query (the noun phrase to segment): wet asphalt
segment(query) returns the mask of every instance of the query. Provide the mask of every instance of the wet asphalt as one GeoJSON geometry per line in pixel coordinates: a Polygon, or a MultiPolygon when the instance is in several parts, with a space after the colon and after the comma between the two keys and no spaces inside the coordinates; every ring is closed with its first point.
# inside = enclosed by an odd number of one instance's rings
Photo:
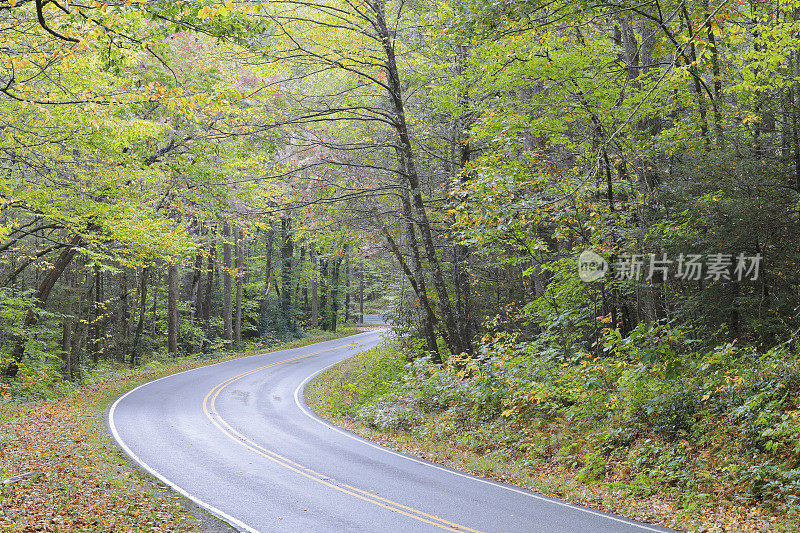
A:
{"type": "Polygon", "coordinates": [[[398,453],[359,438],[316,417],[305,405],[301,389],[311,376],[345,358],[377,345],[387,332],[383,329],[303,347],[238,359],[169,376],[142,386],[119,398],[109,413],[109,427],[116,441],[138,465],[202,507],[244,532],[357,532],[456,531],[507,532],[637,532],[669,530],[559,501],[522,489],[487,481],[398,453]]]}

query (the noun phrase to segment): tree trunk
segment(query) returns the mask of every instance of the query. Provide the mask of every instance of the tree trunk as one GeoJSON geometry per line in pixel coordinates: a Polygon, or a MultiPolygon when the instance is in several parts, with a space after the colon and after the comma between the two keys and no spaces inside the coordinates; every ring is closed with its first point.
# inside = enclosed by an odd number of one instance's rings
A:
{"type": "Polygon", "coordinates": [[[91,310],[93,304],[90,298],[94,288],[94,276],[85,271],[83,283],[86,289],[78,300],[78,312],[77,317],[81,318],[76,323],[74,330],[71,348],[70,358],[72,363],[73,375],[75,378],[79,378],[81,356],[86,346],[90,326],[91,310]]]}
{"type": "Polygon", "coordinates": [[[179,296],[178,269],[176,264],[172,263],[168,267],[168,351],[171,356],[177,357],[178,351],[178,337],[179,327],[178,304],[179,296]]]}
{"type": "Polygon", "coordinates": [[[236,294],[233,321],[234,342],[241,343],[242,337],[241,333],[242,319],[242,309],[243,287],[245,271],[244,258],[244,253],[243,232],[240,230],[235,230],[235,237],[236,263],[236,294]]]}
{"type": "Polygon", "coordinates": [[[319,260],[319,272],[321,285],[320,290],[320,298],[319,307],[321,311],[321,323],[320,325],[322,330],[327,331],[329,328],[330,319],[329,321],[328,296],[328,282],[327,278],[328,274],[328,268],[329,260],[319,260]]]}
{"type": "MultiPolygon", "coordinates": [[[[306,279],[303,284],[303,303],[302,314],[304,323],[308,324],[310,313],[309,288],[309,284],[306,279]]],[[[305,266],[305,260],[306,248],[305,246],[301,248],[301,263],[305,266]]],[[[301,272],[304,272],[306,267],[304,266],[301,272]]],[[[306,276],[301,276],[304,278],[306,276]]]]}
{"type": "Polygon", "coordinates": [[[202,316],[205,331],[207,336],[209,335],[212,300],[214,289],[214,274],[216,270],[216,234],[212,229],[209,245],[209,253],[207,262],[206,283],[202,316]]]}
{"type": "Polygon", "coordinates": [[[312,263],[312,267],[314,271],[314,276],[311,283],[311,324],[313,328],[319,328],[319,311],[318,288],[317,275],[318,275],[316,250],[314,245],[311,245],[310,250],[310,258],[312,263]]]}
{"type": "Polygon", "coordinates": [[[456,293],[457,321],[459,333],[463,339],[471,339],[473,335],[473,320],[470,314],[471,304],[471,288],[468,269],[466,265],[469,252],[469,247],[459,244],[455,244],[453,251],[453,282],[456,293]]]}
{"type": "Polygon", "coordinates": [[[128,276],[128,272],[127,268],[123,267],[120,273],[120,301],[118,313],[118,320],[119,324],[117,350],[117,357],[120,362],[125,362],[129,349],[130,324],[129,319],[129,309],[128,276]]]}
{"type": "Polygon", "coordinates": [[[138,291],[139,313],[138,321],[135,332],[131,354],[131,366],[135,366],[137,362],[137,358],[139,346],[144,325],[144,319],[146,311],[148,279],[150,275],[151,266],[148,266],[143,268],[140,274],[139,287],[138,291]]]}
{"type": "Polygon", "coordinates": [[[351,303],[350,282],[352,275],[352,263],[349,257],[349,245],[345,245],[345,262],[346,266],[345,287],[344,321],[345,324],[349,323],[350,319],[350,307],[351,303]]]}
{"type": "Polygon", "coordinates": [[[364,296],[365,280],[364,259],[362,256],[361,263],[359,273],[359,323],[364,323],[364,296]]]}
{"type": "Polygon", "coordinates": [[[102,349],[101,343],[102,339],[103,300],[103,278],[99,263],[95,263],[94,268],[94,276],[95,280],[94,285],[94,299],[91,346],[92,360],[93,364],[98,364],[102,349]]]}
{"type": "Polygon", "coordinates": [[[194,272],[195,270],[196,281],[193,280],[193,288],[192,311],[190,314],[190,321],[193,326],[192,335],[192,339],[193,343],[192,352],[201,352],[204,342],[204,335],[198,333],[201,325],[204,301],[202,277],[203,271],[203,261],[205,252],[197,254],[194,272]]]}
{"type": "MultiPolygon", "coordinates": [[[[396,242],[385,226],[381,224],[382,231],[392,251],[410,283],[414,292],[423,308],[423,330],[428,348],[434,362],[441,362],[441,357],[438,351],[438,346],[434,326],[436,319],[425,289],[424,278],[411,270],[396,242]]],[[[363,272],[362,275],[362,280],[361,309],[363,318],[363,272]]],[[[412,224],[411,229],[411,234],[415,237],[412,224]]]]}
{"type": "Polygon", "coordinates": [[[282,270],[282,296],[281,300],[282,330],[284,335],[288,336],[294,329],[291,313],[292,280],[293,274],[292,270],[293,262],[293,242],[291,236],[291,219],[284,217],[281,221],[281,226],[282,230],[281,234],[282,244],[281,250],[282,270]]]}
{"type": "MultiPolygon", "coordinates": [[[[187,299],[191,304],[189,315],[189,319],[193,324],[197,323],[202,312],[203,295],[202,294],[202,270],[204,251],[201,247],[195,257],[187,299]]],[[[202,236],[203,228],[199,227],[197,231],[197,236],[202,236]]]]}
{"type": "Polygon", "coordinates": [[[394,112],[393,124],[399,140],[400,167],[410,189],[413,205],[416,212],[416,223],[420,230],[422,241],[439,301],[439,306],[448,336],[447,340],[452,354],[459,354],[464,352],[471,353],[471,348],[468,342],[463,342],[458,333],[458,329],[443,274],[440,262],[437,256],[429,220],[422,195],[420,180],[416,168],[414,152],[408,131],[401,84],[392,37],[387,25],[385,15],[385,2],[380,0],[370,4],[376,16],[377,29],[386,55],[386,72],[390,98],[394,112]]]}
{"type": "Polygon", "coordinates": [[[304,316],[304,305],[301,304],[302,288],[302,276],[305,266],[305,256],[306,250],[305,246],[301,246],[299,250],[298,258],[293,267],[295,275],[294,278],[293,301],[295,302],[295,318],[297,315],[297,311],[299,308],[301,312],[301,316],[304,316]]]}
{"type": "Polygon", "coordinates": [[[73,294],[75,287],[75,272],[66,271],[65,280],[70,288],[70,293],[67,298],[67,302],[65,312],[65,316],[62,325],[62,330],[61,353],[63,364],[63,374],[66,379],[72,379],[72,362],[71,357],[74,317],[73,315],[74,309],[74,299],[73,294]]]}
{"type": "MultiPolygon", "coordinates": [[[[423,329],[428,347],[428,351],[432,354],[433,363],[441,363],[441,357],[438,350],[437,337],[435,331],[436,318],[433,306],[428,297],[424,272],[422,265],[411,206],[407,194],[401,195],[406,232],[412,259],[412,274],[417,283],[415,292],[423,308],[423,329]]],[[[443,332],[445,340],[449,343],[450,332],[445,328],[443,332]]]]}
{"type": "Polygon", "coordinates": [[[260,306],[260,324],[263,329],[266,329],[267,315],[267,303],[273,277],[273,272],[274,268],[273,261],[273,254],[275,231],[272,223],[266,235],[265,252],[266,250],[265,273],[265,277],[260,306]]]}
{"type": "Polygon", "coordinates": [[[304,268],[305,256],[305,247],[301,246],[300,248],[298,260],[294,265],[293,268],[296,273],[293,294],[293,298],[296,308],[299,304],[298,303],[300,299],[301,287],[301,274],[304,268]]]}
{"type": "Polygon", "coordinates": [[[152,270],[153,282],[153,295],[151,311],[151,333],[152,337],[156,337],[157,333],[157,308],[158,298],[157,300],[159,286],[162,282],[162,276],[160,271],[156,269],[152,270]]]}
{"type": "Polygon", "coordinates": [[[333,262],[333,266],[331,280],[331,300],[330,331],[335,332],[338,326],[339,299],[340,279],[340,273],[342,258],[340,257],[333,262]]]}
{"type": "MultiPolygon", "coordinates": [[[[637,78],[653,67],[655,61],[651,54],[655,41],[655,31],[647,21],[640,21],[641,45],[629,20],[620,18],[618,21],[621,29],[621,36],[626,58],[628,82],[635,88],[642,87],[637,78]]],[[[655,163],[638,156],[633,163],[638,195],[643,201],[638,201],[636,207],[640,234],[643,239],[647,232],[648,207],[646,203],[658,181],[655,163]]],[[[646,284],[636,292],[638,320],[651,325],[657,318],[656,296],[650,284],[646,284]]],[[[705,100],[699,87],[696,67],[692,66],[696,62],[683,56],[694,79],[694,86],[700,118],[701,135],[705,143],[708,144],[708,129],[705,100]]],[[[660,123],[657,116],[633,125],[640,132],[649,131],[654,136],[660,129],[660,123]]],[[[694,43],[690,47],[694,55],[694,43]]],[[[627,174],[627,167],[622,171],[627,174]]]]}
{"type": "Polygon", "coordinates": [[[223,321],[224,325],[223,338],[226,340],[231,341],[233,337],[232,312],[232,269],[231,246],[230,240],[231,236],[231,227],[227,222],[223,228],[223,277],[224,281],[223,296],[223,321]]]}

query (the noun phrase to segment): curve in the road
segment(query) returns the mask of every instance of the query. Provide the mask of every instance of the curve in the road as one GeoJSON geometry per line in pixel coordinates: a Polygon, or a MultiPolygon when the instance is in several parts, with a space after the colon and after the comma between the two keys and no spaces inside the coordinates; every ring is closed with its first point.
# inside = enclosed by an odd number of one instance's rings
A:
{"type": "MultiPolygon", "coordinates": [[[[381,451],[446,473],[504,489],[538,500],[572,509],[576,509],[582,512],[629,525],[633,524],[643,530],[664,533],[668,529],[651,527],[645,524],[637,523],[630,520],[594,510],[567,502],[547,497],[511,486],[505,485],[458,471],[447,468],[440,465],[403,454],[379,445],[335,426],[313,413],[302,399],[302,394],[305,387],[313,378],[337,364],[336,362],[308,376],[296,389],[294,395],[296,404],[304,414],[316,422],[335,432],[381,451]]],[[[469,531],[475,530],[463,529],[469,531]]]]}
{"type": "Polygon", "coordinates": [[[215,411],[215,402],[220,393],[227,387],[242,378],[270,367],[308,357],[322,352],[320,351],[270,364],[242,373],[223,382],[209,392],[204,399],[203,409],[207,416],[217,428],[228,436],[236,443],[294,472],[328,487],[384,508],[449,531],[465,531],[475,533],[483,533],[477,530],[445,520],[441,518],[391,500],[377,496],[366,491],[348,484],[339,482],[268,449],[253,441],[235,429],[222,417],[215,411]]]}
{"type": "Polygon", "coordinates": [[[367,349],[380,341],[377,331],[348,338],[210,365],[149,382],[120,397],[109,410],[109,425],[112,435],[126,453],[146,471],[213,514],[242,531],[467,531],[477,533],[484,531],[664,531],[668,530],[560,501],[525,490],[475,477],[390,450],[331,425],[310,412],[302,398],[302,390],[309,379],[352,354],[353,339],[367,349]],[[457,517],[457,522],[439,517],[440,513],[457,517]]]}
{"type": "Polygon", "coordinates": [[[163,379],[168,378],[172,376],[165,376],[165,377],[143,384],[129,391],[125,394],[119,397],[112,405],[109,410],[108,419],[108,426],[113,437],[122,450],[141,468],[186,498],[208,511],[213,515],[221,519],[240,530],[250,533],[260,533],[246,524],[208,503],[195,496],[165,477],[144,461],[123,441],[117,429],[115,422],[115,414],[117,406],[128,396],[136,392],[142,388],[163,379]]]}

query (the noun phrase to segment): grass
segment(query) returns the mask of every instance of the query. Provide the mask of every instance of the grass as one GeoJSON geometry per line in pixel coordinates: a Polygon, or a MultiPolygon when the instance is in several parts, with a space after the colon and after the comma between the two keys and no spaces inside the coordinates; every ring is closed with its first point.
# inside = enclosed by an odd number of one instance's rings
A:
{"type": "MultiPolygon", "coordinates": [[[[568,443],[580,439],[580,421],[549,419],[543,424],[524,423],[498,416],[477,420],[453,403],[439,402],[434,391],[425,391],[424,395],[407,395],[409,372],[404,355],[394,346],[385,344],[373,350],[349,358],[316,377],[306,388],[306,399],[310,407],[321,416],[364,437],[391,448],[483,477],[517,485],[541,493],[632,518],[687,531],[799,531],[798,517],[779,512],[740,493],[735,497],[720,499],[716,493],[691,495],[644,478],[659,476],[659,472],[637,472],[624,463],[608,465],[602,475],[587,475],[589,463],[586,459],[577,462],[568,443]]],[[[712,474],[686,469],[682,475],[700,477],[712,474]]]]}
{"type": "Polygon", "coordinates": [[[209,519],[192,512],[184,499],[167,490],[133,466],[104,433],[105,412],[112,402],[123,393],[147,381],[178,372],[239,357],[297,347],[358,333],[353,329],[330,333],[315,333],[297,341],[267,348],[253,347],[237,353],[227,353],[211,358],[189,357],[149,363],[140,369],[110,366],[104,367],[104,374],[114,377],[102,380],[98,371],[89,376],[89,382],[68,390],[59,387],[57,398],[33,402],[7,400],[0,402],[0,480],[24,473],[33,473],[30,479],[11,484],[0,484],[0,532],[46,531],[51,532],[191,532],[208,530],[209,519]]]}

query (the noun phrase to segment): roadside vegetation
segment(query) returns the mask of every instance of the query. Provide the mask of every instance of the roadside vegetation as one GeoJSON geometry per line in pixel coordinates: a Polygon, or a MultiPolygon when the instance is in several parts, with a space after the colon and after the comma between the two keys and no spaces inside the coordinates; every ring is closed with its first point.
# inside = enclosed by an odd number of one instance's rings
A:
{"type": "Polygon", "coordinates": [[[178,372],[239,357],[310,344],[358,333],[352,328],[335,332],[312,331],[302,339],[289,343],[278,343],[270,347],[252,343],[236,351],[221,352],[213,355],[180,357],[152,356],[135,368],[112,362],[86,372],[82,382],[66,387],[58,382],[17,382],[5,399],[0,399],[0,530],[7,533],[38,531],[61,532],[202,532],[234,531],[202,511],[193,511],[194,506],[133,466],[113,442],[105,429],[105,412],[117,397],[142,383],[178,372]]]}
{"type": "Polygon", "coordinates": [[[585,354],[567,362],[540,354],[536,346],[511,346],[499,338],[480,361],[453,361],[437,365],[396,344],[386,344],[340,363],[308,384],[306,400],[320,415],[382,444],[488,478],[511,483],[588,506],[689,531],[796,531],[800,525],[796,461],[800,452],[800,430],[796,400],[800,384],[800,367],[790,351],[776,348],[767,359],[751,349],[738,349],[732,345],[688,358],[681,379],[667,376],[663,366],[642,362],[642,349],[677,349],[682,341],[666,331],[659,344],[649,340],[618,347],[625,357],[595,357],[585,354]]]}

